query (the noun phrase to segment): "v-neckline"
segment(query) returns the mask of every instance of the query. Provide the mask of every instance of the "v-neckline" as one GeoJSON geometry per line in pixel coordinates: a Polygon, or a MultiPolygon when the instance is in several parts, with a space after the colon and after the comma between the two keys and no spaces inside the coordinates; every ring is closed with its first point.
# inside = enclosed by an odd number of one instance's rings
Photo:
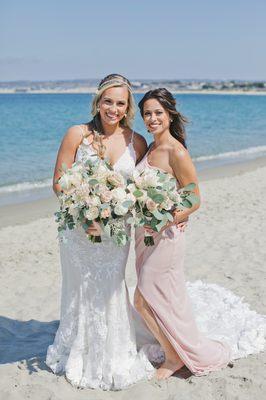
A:
{"type": "MultiPolygon", "coordinates": [[[[122,158],[126,153],[126,152],[129,148],[130,145],[132,145],[132,141],[130,141],[126,147],[124,151],[117,160],[114,164],[111,164],[110,162],[111,167],[113,167],[113,169],[116,165],[122,158]]],[[[89,144],[87,138],[84,138],[83,141],[83,143],[85,139],[86,141],[88,146],[94,154],[98,157],[99,157],[97,153],[90,142],[89,144]]]]}

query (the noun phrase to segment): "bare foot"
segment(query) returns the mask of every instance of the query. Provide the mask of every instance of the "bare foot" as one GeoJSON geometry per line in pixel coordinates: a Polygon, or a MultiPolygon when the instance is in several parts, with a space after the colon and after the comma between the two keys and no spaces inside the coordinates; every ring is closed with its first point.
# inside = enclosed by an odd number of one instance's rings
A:
{"type": "Polygon", "coordinates": [[[168,360],[166,360],[160,367],[157,371],[156,376],[157,379],[161,380],[169,378],[173,374],[184,366],[184,363],[179,359],[177,360],[172,360],[174,361],[168,360]]]}

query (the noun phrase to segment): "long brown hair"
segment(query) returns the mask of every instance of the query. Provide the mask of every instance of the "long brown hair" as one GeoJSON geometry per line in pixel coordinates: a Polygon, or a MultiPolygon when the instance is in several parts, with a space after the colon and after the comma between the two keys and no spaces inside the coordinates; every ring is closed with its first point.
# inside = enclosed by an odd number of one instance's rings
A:
{"type": "Polygon", "coordinates": [[[156,99],[169,114],[171,120],[169,129],[172,136],[182,144],[187,149],[186,140],[186,135],[185,126],[188,122],[188,119],[178,111],[176,109],[176,101],[172,94],[165,88],[156,88],[158,89],[151,90],[147,92],[138,104],[142,118],[144,115],[144,104],[147,100],[152,99],[156,99]]]}

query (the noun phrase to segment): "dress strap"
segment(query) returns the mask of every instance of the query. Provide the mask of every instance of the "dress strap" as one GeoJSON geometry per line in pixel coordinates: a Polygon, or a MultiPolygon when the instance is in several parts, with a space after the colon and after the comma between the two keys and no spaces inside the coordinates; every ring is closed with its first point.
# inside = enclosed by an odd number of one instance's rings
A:
{"type": "Polygon", "coordinates": [[[81,143],[82,143],[85,137],[85,133],[83,127],[81,125],[77,125],[78,128],[80,129],[82,137],[81,143]]]}
{"type": "Polygon", "coordinates": [[[132,132],[130,142],[131,143],[133,144],[134,134],[134,130],[132,130],[132,132]]]}
{"type": "Polygon", "coordinates": [[[129,150],[130,151],[132,156],[133,156],[134,162],[136,165],[136,158],[137,160],[136,152],[134,146],[134,133],[135,133],[133,129],[132,131],[131,138],[128,146],[129,150]]]}

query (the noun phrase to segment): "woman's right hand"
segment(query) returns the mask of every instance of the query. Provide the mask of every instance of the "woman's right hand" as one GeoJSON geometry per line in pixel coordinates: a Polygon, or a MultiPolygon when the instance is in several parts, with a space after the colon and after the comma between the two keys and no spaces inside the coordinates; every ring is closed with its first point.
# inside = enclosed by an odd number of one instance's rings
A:
{"type": "Polygon", "coordinates": [[[102,232],[102,230],[100,224],[94,221],[87,230],[86,233],[93,236],[101,236],[102,232]]]}

